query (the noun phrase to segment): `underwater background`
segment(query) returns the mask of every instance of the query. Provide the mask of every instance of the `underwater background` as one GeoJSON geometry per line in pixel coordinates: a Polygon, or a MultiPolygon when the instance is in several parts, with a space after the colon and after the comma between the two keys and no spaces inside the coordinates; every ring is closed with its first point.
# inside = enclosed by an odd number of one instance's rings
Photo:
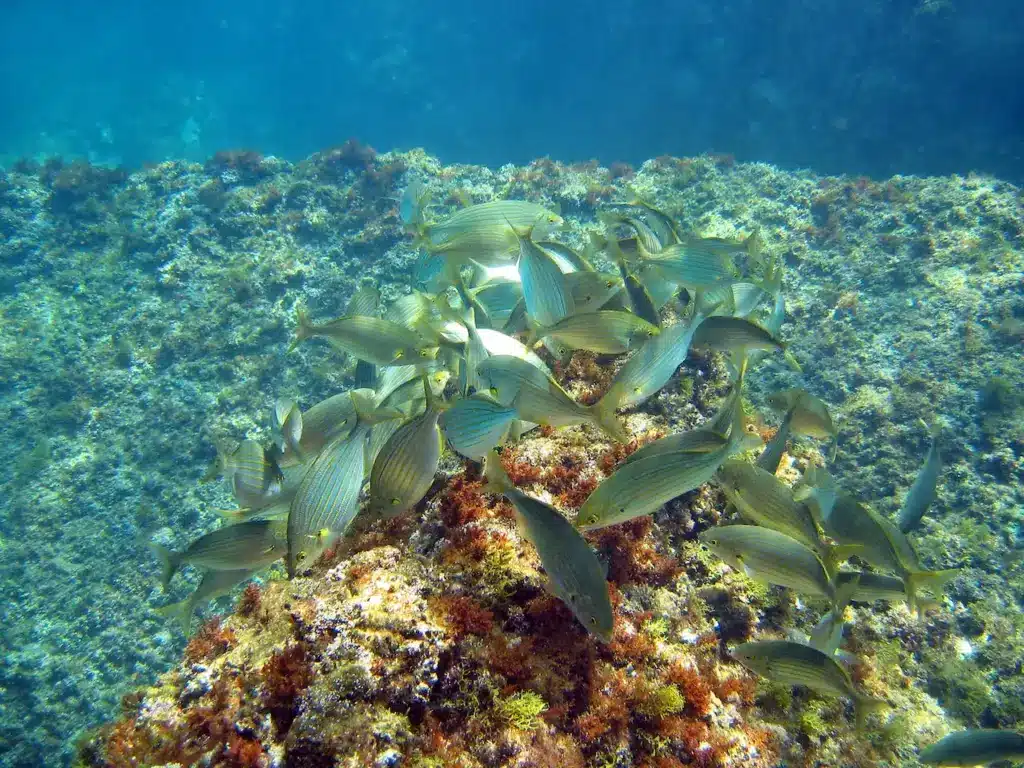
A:
{"type": "MultiPolygon", "coordinates": [[[[9,2],[0,13],[0,318],[0,608],[0,765],[195,765],[357,765],[918,765],[918,750],[951,729],[1019,726],[1024,712],[1022,341],[1024,337],[1024,110],[1021,61],[1024,9],[1010,2],[753,3],[422,4],[378,3],[104,4],[102,14],[84,6],[9,2]],[[892,704],[893,714],[860,733],[842,702],[754,679],[721,651],[763,633],[810,629],[818,615],[789,593],[748,582],[699,550],[695,537],[721,519],[726,499],[708,483],[650,517],[590,536],[616,586],[616,638],[599,646],[547,592],[529,548],[465,462],[447,455],[426,503],[400,521],[361,532],[315,572],[288,582],[280,566],[260,574],[257,586],[198,611],[227,617],[187,636],[156,608],[186,597],[199,580],[192,570],[163,595],[149,538],[178,549],[217,525],[235,500],[225,486],[200,482],[222,444],[271,439],[267,413],[280,396],[307,407],[354,384],[350,361],[319,342],[289,352],[299,305],[321,320],[341,315],[362,280],[372,279],[389,303],[410,290],[420,255],[397,202],[413,180],[428,184],[440,220],[467,202],[526,198],[561,212],[574,248],[604,227],[598,215],[641,196],[689,232],[738,242],[756,232],[783,269],[787,317],[781,333],[803,373],[773,356],[750,373],[745,397],[765,438],[780,425],[768,394],[799,385],[826,401],[839,427],[838,453],[806,439],[791,446],[785,481],[824,463],[846,491],[894,517],[929,450],[929,423],[941,422],[944,467],[936,499],[912,539],[926,567],[961,569],[923,618],[894,603],[856,604],[846,646],[863,660],[855,681],[892,704]]],[[[595,433],[576,428],[526,439],[508,461],[515,483],[571,512],[626,453],[595,433]]],[[[663,392],[628,420],[633,449],[654,435],[706,421],[729,390],[721,355],[693,352],[663,392]]],[[[607,387],[612,362],[582,355],[563,373],[576,394],[607,387]]]]}
{"type": "Polygon", "coordinates": [[[1021,7],[1006,0],[873,0],[866,3],[734,0],[729,2],[597,2],[589,4],[526,2],[419,4],[396,0],[376,2],[233,2],[142,5],[116,0],[100,7],[17,2],[5,3],[0,51],[1,159],[54,153],[131,166],[172,158],[200,160],[225,147],[250,147],[294,161],[352,134],[380,149],[426,147],[443,161],[498,165],[546,156],[563,160],[640,161],[662,154],[729,153],[740,159],[874,176],[982,171],[1018,181],[1024,173],[1019,125],[1024,121],[1019,54],[1024,38],[1021,7]]]}

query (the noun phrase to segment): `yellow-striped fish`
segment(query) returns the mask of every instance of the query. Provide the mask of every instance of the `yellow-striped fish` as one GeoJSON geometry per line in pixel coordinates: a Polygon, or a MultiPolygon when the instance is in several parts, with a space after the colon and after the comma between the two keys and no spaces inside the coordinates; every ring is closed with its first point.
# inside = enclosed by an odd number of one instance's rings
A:
{"type": "Polygon", "coordinates": [[[497,455],[492,451],[485,462],[484,473],[488,482],[487,491],[504,495],[514,506],[517,518],[527,537],[536,549],[549,580],[552,592],[563,601],[586,630],[607,643],[611,640],[613,628],[613,613],[604,569],[591,547],[577,530],[553,507],[516,489],[504,471],[497,455]]]}
{"type": "Polygon", "coordinates": [[[405,327],[385,319],[359,315],[342,317],[323,324],[313,324],[304,310],[298,308],[296,336],[292,348],[305,339],[322,336],[336,348],[379,366],[410,365],[432,360],[436,357],[438,346],[405,327]]]}
{"type": "Polygon", "coordinates": [[[786,685],[803,685],[821,694],[851,699],[854,705],[858,727],[862,727],[868,714],[890,706],[884,700],[871,697],[857,691],[849,675],[832,656],[808,645],[784,640],[768,640],[741,644],[732,650],[731,655],[751,671],[774,682],[786,685]]]}
{"type": "Polygon", "coordinates": [[[374,514],[385,516],[397,515],[414,506],[424,497],[434,480],[444,443],[444,437],[437,423],[444,409],[443,404],[435,401],[432,394],[428,394],[426,412],[404,424],[391,435],[374,459],[370,475],[370,490],[369,511],[374,514]]]}
{"type": "Polygon", "coordinates": [[[289,576],[293,576],[302,568],[308,567],[346,531],[358,512],[358,500],[365,476],[364,453],[368,426],[359,425],[350,434],[329,444],[312,463],[306,471],[293,499],[287,522],[288,549],[286,562],[289,576]]]}
{"type": "Polygon", "coordinates": [[[532,334],[539,339],[551,338],[573,349],[582,349],[604,354],[619,354],[627,352],[660,333],[660,329],[632,313],[612,310],[600,310],[593,313],[572,315],[551,326],[538,326],[532,334]]]}
{"type": "Polygon", "coordinates": [[[221,527],[201,536],[178,553],[153,542],[149,543],[161,563],[161,584],[165,591],[174,573],[183,565],[187,564],[211,570],[257,570],[267,566],[284,556],[287,546],[285,524],[280,520],[260,519],[221,527]]]}

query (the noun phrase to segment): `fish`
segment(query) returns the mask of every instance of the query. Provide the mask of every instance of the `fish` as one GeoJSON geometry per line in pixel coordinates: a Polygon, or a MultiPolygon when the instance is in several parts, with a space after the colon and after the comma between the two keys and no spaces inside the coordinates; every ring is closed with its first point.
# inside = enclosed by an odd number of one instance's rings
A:
{"type": "Polygon", "coordinates": [[[794,487],[794,498],[798,501],[808,503],[811,507],[819,523],[824,527],[823,521],[828,518],[832,511],[839,492],[833,477],[823,468],[811,465],[806,469],[802,478],[794,487]]]}
{"type": "Polygon", "coordinates": [[[730,402],[732,425],[728,437],[720,447],[713,450],[687,450],[672,452],[661,452],[648,446],[648,455],[638,460],[625,463],[598,485],[580,508],[576,524],[581,530],[591,530],[623,522],[653,512],[669,501],[709,481],[723,461],[746,444],[747,436],[744,429],[742,407],[739,395],[734,395],[730,402]]]}
{"type": "Polygon", "coordinates": [[[423,182],[417,179],[413,179],[403,192],[399,202],[399,217],[403,225],[408,229],[414,230],[422,226],[425,209],[429,203],[431,194],[423,182]]]}
{"type": "Polygon", "coordinates": [[[292,451],[301,462],[304,456],[301,447],[301,439],[303,427],[302,412],[293,400],[280,399],[275,402],[271,417],[271,427],[276,436],[276,443],[282,455],[286,450],[292,451]]]}
{"type": "Polygon", "coordinates": [[[160,583],[165,591],[173,576],[182,565],[188,564],[210,570],[235,570],[246,569],[257,570],[267,566],[284,556],[286,549],[286,537],[282,521],[261,519],[221,527],[201,536],[178,553],[154,542],[149,543],[160,561],[161,569],[160,583]]]}
{"type": "Polygon", "coordinates": [[[649,227],[656,237],[658,242],[664,247],[680,241],[681,237],[679,228],[673,218],[650,203],[639,198],[635,198],[631,203],[634,208],[639,209],[649,227]]]}
{"type": "Polygon", "coordinates": [[[541,240],[535,244],[546,252],[556,261],[563,273],[568,273],[578,271],[595,271],[593,266],[585,257],[569,247],[560,243],[548,240],[541,240]]]}
{"type": "MultiPolygon", "coordinates": [[[[302,414],[303,431],[298,444],[302,457],[315,457],[329,442],[346,437],[359,423],[375,423],[395,418],[401,418],[402,414],[382,405],[378,406],[374,389],[360,388],[345,391],[319,402],[302,414]]],[[[294,452],[286,451],[279,462],[283,467],[302,462],[294,452]]],[[[390,376],[392,371],[403,371],[409,368],[415,370],[413,366],[384,368],[382,375],[390,376]]]]}
{"type": "Polygon", "coordinates": [[[920,752],[918,759],[922,764],[944,766],[964,766],[987,765],[999,761],[1017,761],[1024,760],[1024,734],[1008,729],[969,729],[951,733],[920,752]]]}
{"type": "Polygon", "coordinates": [[[917,591],[921,588],[937,590],[959,573],[958,569],[937,570],[924,570],[910,542],[895,524],[847,494],[840,492],[837,496],[830,514],[821,520],[825,532],[842,544],[859,545],[857,556],[874,566],[894,573],[906,582],[908,603],[916,608],[917,591]]]}
{"type": "Polygon", "coordinates": [[[698,540],[730,566],[753,580],[790,588],[802,594],[825,599],[834,605],[837,601],[836,589],[823,563],[816,553],[792,537],[771,529],[755,525],[725,525],[708,529],[699,534],[698,540]]]}
{"type": "Polygon", "coordinates": [[[374,317],[378,315],[381,299],[381,292],[370,282],[363,282],[350,298],[344,313],[347,316],[361,315],[374,317]]]}
{"type": "Polygon", "coordinates": [[[444,437],[438,423],[445,406],[435,399],[427,381],[423,381],[428,407],[423,414],[405,423],[392,434],[375,457],[371,468],[368,512],[372,514],[388,517],[402,513],[417,504],[426,494],[434,480],[444,445],[444,437]]]}
{"type": "Polygon", "coordinates": [[[657,307],[653,298],[641,279],[631,271],[625,260],[619,253],[617,263],[632,313],[657,327],[662,327],[657,307]]]}
{"type": "Polygon", "coordinates": [[[252,440],[245,440],[229,455],[222,455],[219,459],[223,473],[236,500],[242,508],[260,508],[274,502],[281,493],[283,481],[283,475],[277,460],[276,451],[270,452],[257,442],[252,440]]]}
{"type": "Polygon", "coordinates": [[[792,413],[790,424],[792,432],[818,439],[836,439],[838,431],[829,412],[828,406],[819,398],[800,388],[794,388],[773,393],[767,397],[767,404],[775,410],[792,413]]]}
{"type": "Polygon", "coordinates": [[[297,312],[297,323],[296,338],[291,348],[306,339],[317,336],[323,336],[336,348],[379,366],[410,365],[434,359],[439,348],[407,328],[386,319],[363,316],[345,316],[323,324],[312,324],[305,311],[300,308],[297,312]]]}
{"type": "Polygon", "coordinates": [[[641,404],[662,389],[686,358],[694,334],[706,317],[699,312],[688,320],[682,320],[649,339],[633,352],[615,376],[605,397],[616,398],[618,408],[627,408],[641,404]]]}
{"type": "Polygon", "coordinates": [[[722,281],[733,280],[736,276],[736,269],[727,256],[712,250],[680,243],[669,245],[656,252],[652,252],[640,243],[638,274],[645,281],[659,280],[671,282],[692,291],[708,288],[722,281]]]}
{"type": "Polygon", "coordinates": [[[617,441],[625,442],[627,438],[622,426],[615,417],[615,401],[603,399],[595,405],[587,406],[576,402],[549,374],[517,357],[499,355],[491,357],[478,366],[477,371],[481,384],[494,399],[503,406],[515,408],[519,418],[530,422],[557,427],[588,423],[601,430],[617,441]]]}
{"type": "Polygon", "coordinates": [[[806,505],[796,501],[790,488],[773,474],[743,460],[726,460],[718,470],[717,479],[726,496],[737,508],[743,517],[756,524],[788,535],[812,550],[828,565],[825,555],[827,551],[817,524],[810,510],[806,505]]]}
{"type": "Polygon", "coordinates": [[[502,467],[499,456],[492,451],[484,461],[485,492],[504,495],[513,505],[519,525],[535,548],[548,578],[551,591],[563,601],[584,628],[604,642],[611,642],[614,619],[605,570],[594,551],[582,536],[563,515],[551,506],[516,489],[502,467]]]}
{"type": "Polygon", "coordinates": [[[458,236],[487,229],[504,229],[507,234],[510,228],[527,228],[540,223],[549,228],[557,228],[565,224],[561,216],[539,204],[521,200],[497,200],[468,206],[458,211],[445,220],[425,227],[425,233],[430,243],[437,244],[449,241],[458,236]]]}
{"type": "Polygon", "coordinates": [[[550,337],[574,349],[583,349],[603,354],[623,354],[660,333],[660,329],[632,313],[612,310],[601,310],[587,314],[578,314],[568,317],[549,327],[540,326],[534,329],[533,335],[537,338],[542,339],[550,337]]]}
{"type": "Polygon", "coordinates": [[[623,282],[619,275],[608,273],[587,271],[570,273],[564,276],[565,282],[573,298],[576,314],[585,314],[594,312],[604,307],[623,291],[623,282]]]}
{"type": "Polygon", "coordinates": [[[240,569],[236,570],[209,570],[204,573],[197,588],[183,601],[159,607],[155,610],[160,614],[178,621],[186,635],[190,635],[192,619],[196,606],[201,603],[229,593],[239,584],[251,578],[258,569],[240,569]]]}
{"type": "Polygon", "coordinates": [[[942,459],[939,448],[938,439],[938,428],[933,428],[930,449],[922,466],[913,484],[905,497],[897,516],[899,529],[905,533],[917,527],[925,513],[936,497],[937,493],[937,483],[942,471],[942,459]]]}
{"type": "Polygon", "coordinates": [[[299,570],[311,564],[341,536],[345,533],[359,511],[358,501],[365,477],[364,456],[368,425],[359,425],[344,437],[336,439],[325,447],[307,469],[293,498],[287,522],[287,547],[286,564],[289,577],[294,577],[299,570]]]}
{"type": "Polygon", "coordinates": [[[650,252],[660,251],[664,245],[656,230],[643,218],[627,213],[602,211],[598,213],[598,220],[603,223],[609,234],[607,245],[614,251],[613,243],[617,243],[618,239],[614,235],[615,230],[620,226],[624,226],[633,230],[637,244],[650,252]]]}
{"type": "MultiPolygon", "coordinates": [[[[382,401],[376,412],[382,412],[394,418],[404,418],[403,406],[414,401],[422,401],[424,397],[424,391],[422,385],[422,378],[426,377],[432,393],[436,397],[440,397],[444,391],[451,376],[451,372],[444,369],[439,369],[432,372],[419,371],[419,380],[413,378],[392,391],[382,401]]],[[[389,419],[376,419],[377,423],[389,419]]]]}
{"type": "Polygon", "coordinates": [[[777,472],[786,449],[791,430],[792,411],[786,413],[775,434],[767,444],[762,452],[755,461],[757,466],[773,475],[777,472]]]}
{"type": "Polygon", "coordinates": [[[701,237],[691,234],[683,234],[680,239],[681,243],[692,249],[717,254],[731,258],[747,256],[757,256],[762,250],[763,242],[759,231],[756,230],[745,238],[738,240],[734,240],[716,237],[701,237]]]}
{"type": "Polygon", "coordinates": [[[518,280],[496,280],[468,289],[475,302],[483,306],[494,327],[502,328],[516,305],[522,298],[522,283],[518,280]]]}
{"type": "Polygon", "coordinates": [[[552,325],[575,313],[575,305],[571,293],[566,285],[562,272],[551,256],[532,241],[532,227],[521,231],[513,229],[519,243],[518,268],[522,283],[522,290],[528,316],[533,323],[542,326],[552,325]]]}
{"type": "Polygon", "coordinates": [[[747,317],[765,301],[771,295],[756,283],[730,280],[723,280],[704,290],[706,300],[720,304],[715,314],[739,317],[747,317]]]}
{"type": "Polygon", "coordinates": [[[474,461],[482,461],[506,436],[512,423],[517,417],[517,410],[510,406],[503,406],[490,398],[479,394],[458,400],[451,408],[443,413],[439,422],[449,443],[460,454],[474,461]]]}
{"type": "Polygon", "coordinates": [[[760,326],[744,318],[727,316],[711,316],[706,319],[694,336],[692,343],[694,347],[704,347],[739,356],[744,356],[753,351],[785,351],[786,345],[760,326]]]}
{"type": "Polygon", "coordinates": [[[852,600],[862,602],[887,601],[891,602],[906,601],[908,597],[906,589],[906,583],[899,577],[867,571],[850,571],[840,570],[833,576],[838,589],[856,578],[857,585],[852,594],[852,600]]]}
{"type": "MultiPolygon", "coordinates": [[[[349,316],[360,315],[374,317],[378,315],[381,297],[380,291],[370,282],[364,282],[353,294],[346,307],[344,315],[349,316]]],[[[353,375],[356,387],[373,387],[376,380],[377,371],[375,366],[368,361],[357,358],[353,375]]]]}
{"type": "Polygon", "coordinates": [[[437,334],[433,322],[436,318],[436,311],[430,295],[413,289],[410,293],[403,295],[393,302],[384,312],[383,319],[406,329],[423,338],[432,338],[437,334]]]}
{"type": "Polygon", "coordinates": [[[474,263],[486,266],[499,266],[507,264],[512,260],[518,246],[518,242],[515,231],[504,222],[459,233],[438,243],[423,243],[430,256],[444,258],[444,264],[434,282],[443,283],[450,274],[451,269],[474,263]]]}
{"type": "Polygon", "coordinates": [[[730,654],[742,665],[757,674],[779,684],[788,685],[802,685],[820,694],[850,699],[853,703],[858,728],[863,728],[867,715],[890,706],[882,699],[874,698],[861,693],[855,688],[849,675],[832,656],[808,645],[785,640],[768,640],[745,643],[734,648],[730,654]]]}
{"type": "Polygon", "coordinates": [[[657,455],[666,453],[689,452],[703,453],[720,449],[727,445],[728,439],[723,433],[710,429],[699,428],[671,434],[643,446],[629,456],[625,458],[624,463],[628,464],[657,455]]]}

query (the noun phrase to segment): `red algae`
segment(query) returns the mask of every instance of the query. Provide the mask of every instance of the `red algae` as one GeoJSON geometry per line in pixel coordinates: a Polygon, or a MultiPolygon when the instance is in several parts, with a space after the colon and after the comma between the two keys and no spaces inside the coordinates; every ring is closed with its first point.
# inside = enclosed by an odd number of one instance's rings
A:
{"type": "Polygon", "coordinates": [[[231,628],[223,626],[220,617],[214,617],[203,625],[187,645],[184,652],[184,659],[191,664],[208,662],[230,650],[237,642],[236,635],[231,628]]]}
{"type": "Polygon", "coordinates": [[[279,734],[287,733],[297,713],[297,698],[311,683],[313,679],[311,652],[306,642],[299,640],[274,653],[261,670],[264,686],[262,703],[269,713],[279,734]]]}
{"type": "Polygon", "coordinates": [[[261,588],[256,583],[251,583],[247,585],[239,599],[236,608],[236,612],[239,616],[246,617],[255,617],[260,613],[262,599],[261,588]]]}
{"type": "Polygon", "coordinates": [[[440,614],[448,627],[459,637],[469,634],[478,635],[487,635],[493,624],[494,614],[474,599],[464,596],[445,596],[435,597],[431,602],[431,607],[440,614]]]}

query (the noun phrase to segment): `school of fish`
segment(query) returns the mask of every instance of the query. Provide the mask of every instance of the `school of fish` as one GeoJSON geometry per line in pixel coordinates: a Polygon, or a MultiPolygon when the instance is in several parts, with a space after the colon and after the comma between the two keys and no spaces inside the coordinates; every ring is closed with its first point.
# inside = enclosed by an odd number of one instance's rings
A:
{"type": "MultiPolygon", "coordinates": [[[[342,317],[317,323],[299,308],[293,345],[318,337],[354,361],[354,387],[304,409],[283,398],[270,407],[271,445],[246,440],[233,450],[220,449],[212,475],[222,475],[238,504],[227,523],[176,552],[154,543],[164,588],[186,563],[202,570],[201,583],[185,601],[163,608],[188,630],[197,604],[222,594],[283,557],[290,578],[303,572],[348,531],[358,516],[371,521],[409,512],[430,494],[446,448],[483,465],[487,492],[509,499],[524,537],[533,544],[553,590],[587,631],[606,643],[613,635],[613,613],[604,567],[582,533],[654,513],[669,501],[710,482],[719,486],[728,502],[722,524],[700,532],[699,541],[724,562],[753,580],[788,588],[823,605],[824,616],[810,637],[751,641],[733,648],[733,658],[759,676],[852,701],[858,725],[887,704],[857,689],[848,670],[850,655],[840,651],[844,611],[851,602],[902,601],[921,612],[956,572],[923,569],[909,536],[934,500],[942,469],[939,429],[933,427],[931,449],[894,523],[839,488],[824,468],[811,466],[794,487],[777,476],[789,440],[799,436],[831,441],[834,458],[839,432],[824,402],[802,388],[776,392],[767,402],[782,415],[781,425],[767,446],[748,429],[743,403],[743,382],[757,364],[774,352],[799,371],[779,336],[785,316],[781,267],[764,254],[758,233],[738,242],[686,234],[671,217],[640,199],[599,215],[604,231],[592,233],[583,253],[555,240],[562,216],[535,203],[507,199],[468,205],[442,221],[426,223],[430,196],[425,184],[413,182],[399,201],[399,215],[422,253],[410,293],[383,307],[379,290],[367,282],[356,289],[342,317]],[[723,353],[733,380],[731,392],[709,422],[646,444],[626,458],[587,498],[573,522],[552,505],[516,489],[502,468],[498,450],[537,427],[588,426],[595,440],[626,442],[630,437],[617,413],[641,405],[668,384],[694,347],[723,353]],[[566,363],[577,349],[624,358],[602,399],[590,406],[579,402],[559,384],[545,359],[566,363]],[[867,564],[871,570],[845,565],[850,558],[867,564]]],[[[922,762],[938,765],[967,765],[1022,755],[1024,738],[1008,730],[954,733],[921,753],[922,762]]]]}

